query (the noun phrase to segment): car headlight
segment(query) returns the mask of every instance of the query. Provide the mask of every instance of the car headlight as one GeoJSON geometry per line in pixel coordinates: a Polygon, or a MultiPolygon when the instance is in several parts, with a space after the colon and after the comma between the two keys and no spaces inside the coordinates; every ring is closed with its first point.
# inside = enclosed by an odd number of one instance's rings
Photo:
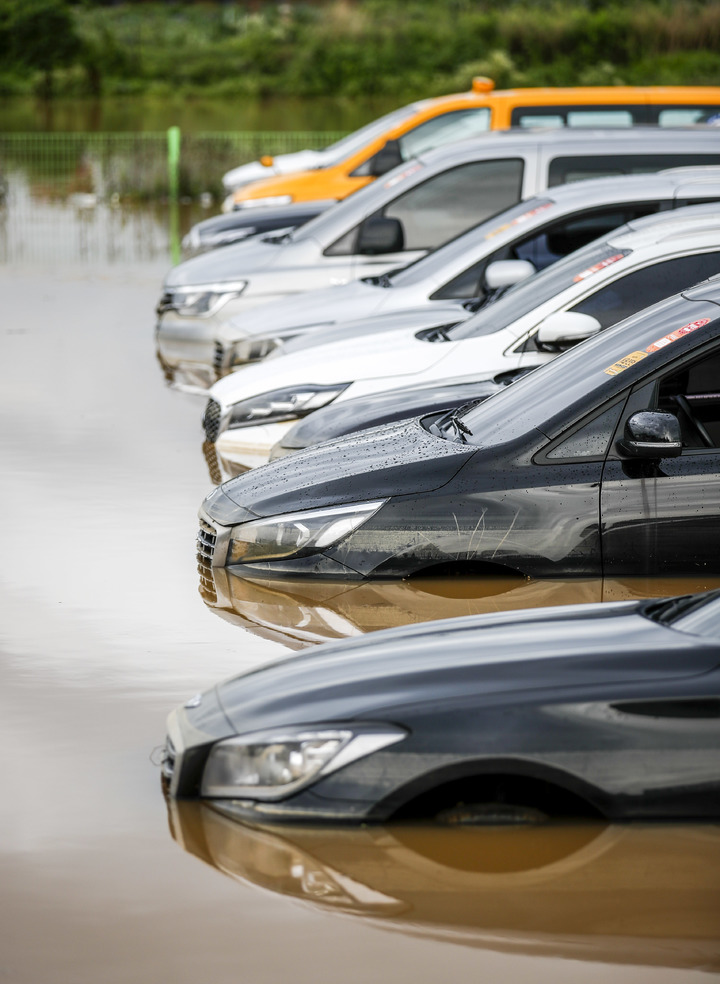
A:
{"type": "Polygon", "coordinates": [[[287,195],[267,196],[262,198],[248,199],[233,203],[235,209],[243,209],[262,206],[279,206],[289,204],[294,200],[291,194],[285,194],[287,195]]]}
{"type": "Polygon", "coordinates": [[[371,501],[293,513],[240,524],[231,528],[226,564],[247,563],[298,556],[323,550],[335,544],[366,522],[387,500],[371,501]]]}
{"type": "Polygon", "coordinates": [[[294,420],[330,403],[348,387],[351,383],[341,383],[328,385],[314,384],[299,385],[262,394],[237,403],[231,407],[227,428],[232,429],[259,425],[257,424],[294,420]]]}
{"type": "Polygon", "coordinates": [[[285,798],[318,778],[406,737],[406,731],[391,725],[376,729],[317,728],[255,733],[223,740],[213,745],[204,769],[201,786],[201,796],[277,800],[285,798]]]}
{"type": "Polygon", "coordinates": [[[247,286],[247,281],[236,281],[197,285],[193,287],[172,289],[172,300],[169,306],[173,308],[177,313],[184,316],[207,317],[213,314],[232,298],[240,295],[247,286]]]}
{"type": "Polygon", "coordinates": [[[250,338],[235,342],[232,346],[230,356],[230,365],[235,366],[257,361],[264,359],[284,340],[282,338],[250,338]]]}

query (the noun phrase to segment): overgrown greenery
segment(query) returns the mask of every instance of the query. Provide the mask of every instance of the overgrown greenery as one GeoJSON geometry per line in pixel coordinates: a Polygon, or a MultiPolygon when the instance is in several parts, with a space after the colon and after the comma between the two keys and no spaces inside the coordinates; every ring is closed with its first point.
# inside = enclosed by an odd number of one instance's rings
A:
{"type": "Polygon", "coordinates": [[[393,95],[408,98],[468,88],[473,74],[490,74],[500,86],[602,84],[720,84],[720,5],[714,0],[630,0],[626,3],[595,0],[539,0],[350,0],[214,2],[123,2],[107,6],[85,0],[0,0],[0,94],[39,92],[65,95],[181,92],[220,95],[393,95]]]}

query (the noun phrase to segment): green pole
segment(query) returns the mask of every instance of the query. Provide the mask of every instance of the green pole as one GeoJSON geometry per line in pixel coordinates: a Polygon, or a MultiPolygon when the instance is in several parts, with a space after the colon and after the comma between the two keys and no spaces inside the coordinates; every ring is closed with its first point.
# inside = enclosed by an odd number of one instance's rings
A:
{"type": "Polygon", "coordinates": [[[170,233],[170,242],[171,258],[174,265],[180,262],[180,234],[179,211],[179,173],[181,132],[179,126],[172,126],[167,130],[168,152],[169,207],[170,233]]]}

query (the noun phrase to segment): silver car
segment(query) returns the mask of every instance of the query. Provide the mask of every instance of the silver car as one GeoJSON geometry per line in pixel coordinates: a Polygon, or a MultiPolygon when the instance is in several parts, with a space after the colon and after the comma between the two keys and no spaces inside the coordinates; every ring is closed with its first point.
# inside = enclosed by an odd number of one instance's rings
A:
{"type": "Polygon", "coordinates": [[[380,276],[366,278],[341,286],[309,291],[299,297],[282,298],[223,324],[216,339],[215,368],[222,375],[244,364],[250,347],[274,351],[293,337],[293,350],[322,333],[327,339],[340,337],[339,326],[352,323],[347,336],[354,334],[357,320],[376,317],[380,326],[393,324],[387,318],[395,312],[421,308],[444,310],[452,301],[483,303],[494,290],[515,283],[625,223],[645,215],[720,198],[720,167],[697,167],[649,174],[588,180],[559,187],[514,206],[403,269],[380,276]]]}
{"type": "MultiPolygon", "coordinates": [[[[186,367],[207,381],[214,354],[214,338],[222,322],[285,295],[345,282],[369,275],[381,275],[413,261],[515,203],[546,188],[585,177],[650,171],[690,164],[720,164],[720,140],[716,129],[652,130],[571,130],[499,132],[436,150],[404,164],[288,235],[260,237],[188,260],[169,271],[158,307],[157,340],[160,360],[168,371],[186,367]]],[[[245,356],[251,361],[266,354],[251,347],[245,356]]]]}

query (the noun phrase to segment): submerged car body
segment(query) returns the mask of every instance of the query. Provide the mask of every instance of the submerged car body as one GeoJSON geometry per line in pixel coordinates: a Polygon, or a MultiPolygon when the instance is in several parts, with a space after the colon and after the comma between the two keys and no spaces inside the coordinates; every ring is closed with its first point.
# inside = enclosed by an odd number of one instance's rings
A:
{"type": "Polygon", "coordinates": [[[453,815],[482,823],[535,821],[556,813],[589,814],[616,820],[720,817],[720,780],[716,766],[720,728],[720,592],[664,600],[544,609],[458,619],[390,630],[363,639],[327,645],[234,678],[193,699],[170,715],[164,768],[172,797],[204,797],[232,816],[259,821],[369,821],[453,815]]]}
{"type": "Polygon", "coordinates": [[[718,889],[716,873],[720,864],[720,828],[715,824],[559,824],[518,828],[448,828],[423,824],[351,827],[275,826],[240,823],[202,802],[169,800],[168,816],[171,833],[180,847],[229,878],[282,895],[320,912],[361,919],[371,926],[423,940],[436,940],[479,950],[568,960],[577,977],[579,962],[713,971],[718,965],[717,934],[718,889]]]}
{"type": "Polygon", "coordinates": [[[714,127],[696,130],[505,132],[466,141],[422,155],[287,235],[260,236],[182,262],[168,273],[157,309],[157,349],[164,364],[175,371],[185,364],[212,366],[216,332],[224,321],[278,297],[386,272],[408,264],[498,212],[548,187],[590,175],[635,173],[680,166],[720,164],[720,148],[714,127]]]}
{"type": "Polygon", "coordinates": [[[522,378],[482,404],[463,413],[402,421],[313,447],[231,480],[208,495],[200,511],[199,553],[211,566],[229,566],[244,576],[314,576],[320,578],[402,577],[438,568],[538,576],[713,575],[720,571],[720,392],[720,277],[642,311],[522,378]]]}
{"type": "Polygon", "coordinates": [[[435,383],[479,381],[550,361],[563,349],[657,301],[720,271],[720,208],[714,203],[641,218],[594,242],[521,283],[471,317],[461,308],[454,319],[439,317],[435,331],[420,323],[379,332],[374,318],[301,339],[302,351],[291,340],[279,355],[221,379],[211,389],[205,419],[207,440],[215,440],[221,456],[249,468],[268,459],[271,449],[296,420],[320,408],[396,388],[435,383]]]}
{"type": "Polygon", "coordinates": [[[522,265],[506,261],[524,261],[532,272],[543,269],[586,244],[643,215],[720,198],[720,168],[680,168],[659,173],[586,180],[559,186],[504,211],[403,269],[338,286],[308,291],[298,297],[279,299],[222,324],[217,339],[213,366],[222,374],[243,364],[252,338],[256,351],[274,351],[289,337],[297,351],[297,340],[320,332],[329,340],[328,328],[368,317],[384,318],[395,312],[424,305],[440,307],[449,300],[485,300],[490,292],[485,276],[503,273],[495,263],[505,263],[507,283],[523,278],[522,265]]]}

